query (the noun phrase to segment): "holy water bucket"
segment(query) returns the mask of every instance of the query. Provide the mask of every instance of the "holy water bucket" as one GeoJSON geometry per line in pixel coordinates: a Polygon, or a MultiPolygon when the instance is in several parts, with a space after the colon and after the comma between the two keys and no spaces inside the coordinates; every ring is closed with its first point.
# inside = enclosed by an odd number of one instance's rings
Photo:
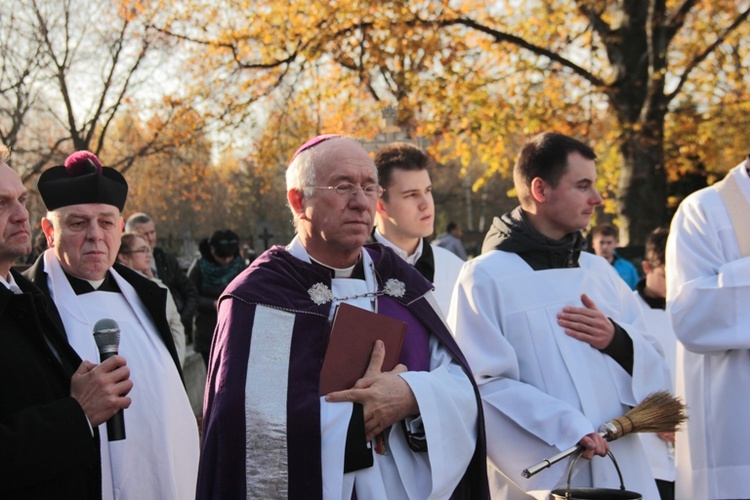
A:
{"type": "Polygon", "coordinates": [[[551,491],[550,498],[554,500],[615,500],[619,499],[632,500],[642,500],[642,494],[635,492],[626,490],[624,484],[621,472],[613,454],[609,451],[608,455],[612,461],[617,471],[620,482],[620,489],[589,487],[571,487],[571,480],[573,471],[581,455],[579,452],[571,462],[566,489],[558,489],[551,491]]]}

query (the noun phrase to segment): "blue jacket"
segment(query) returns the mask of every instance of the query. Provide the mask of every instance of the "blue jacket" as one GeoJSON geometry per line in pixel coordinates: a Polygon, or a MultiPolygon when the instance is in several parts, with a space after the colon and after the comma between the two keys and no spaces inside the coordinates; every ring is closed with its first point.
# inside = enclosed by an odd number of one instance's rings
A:
{"type": "Polygon", "coordinates": [[[635,266],[627,260],[621,257],[615,252],[612,264],[618,273],[633,291],[634,291],[639,280],[639,275],[635,266]]]}

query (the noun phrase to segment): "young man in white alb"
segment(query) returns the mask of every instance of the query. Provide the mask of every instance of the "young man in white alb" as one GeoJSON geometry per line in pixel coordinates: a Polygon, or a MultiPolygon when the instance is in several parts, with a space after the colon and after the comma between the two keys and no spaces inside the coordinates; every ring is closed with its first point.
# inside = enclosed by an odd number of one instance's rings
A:
{"type": "Polygon", "coordinates": [[[374,240],[391,248],[402,258],[415,268],[435,286],[434,295],[443,314],[448,314],[452,292],[457,278],[463,264],[462,260],[446,249],[430,245],[425,239],[434,233],[435,207],[432,192],[432,185],[428,168],[430,161],[426,154],[416,147],[406,143],[393,143],[378,151],[374,160],[377,168],[379,181],[385,190],[382,197],[378,201],[373,236],[374,240]]]}
{"type": "MultiPolygon", "coordinates": [[[[663,389],[669,381],[666,363],[647,337],[642,311],[629,289],[607,260],[583,251],[587,243],[581,234],[602,199],[595,187],[597,176],[594,150],[577,140],[558,133],[543,133],[524,144],[514,169],[514,181],[521,206],[495,219],[484,241],[482,255],[466,263],[458,280],[448,321],[480,387],[485,413],[490,489],[494,498],[510,499],[547,498],[550,490],[566,486],[568,463],[559,463],[526,480],[521,471],[576,444],[584,449],[583,457],[604,456],[609,448],[616,455],[626,486],[650,499],[659,498],[656,485],[637,434],[608,443],[596,432],[601,424],[624,414],[653,391],[663,389]]],[[[619,488],[620,481],[610,460],[579,461],[574,485],[619,488]]]]}

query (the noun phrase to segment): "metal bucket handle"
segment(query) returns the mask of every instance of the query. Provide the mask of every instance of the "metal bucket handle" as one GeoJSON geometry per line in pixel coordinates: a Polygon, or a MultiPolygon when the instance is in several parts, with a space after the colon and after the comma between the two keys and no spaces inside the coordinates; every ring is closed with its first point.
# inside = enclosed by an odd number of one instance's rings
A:
{"type": "MultiPolygon", "coordinates": [[[[571,483],[572,475],[574,469],[583,452],[581,452],[576,454],[575,457],[572,461],[569,469],[567,486],[566,491],[566,498],[570,498],[571,483]]],[[[620,481],[620,490],[625,491],[624,481],[618,464],[612,452],[608,450],[607,454],[614,464],[620,481]]]]}

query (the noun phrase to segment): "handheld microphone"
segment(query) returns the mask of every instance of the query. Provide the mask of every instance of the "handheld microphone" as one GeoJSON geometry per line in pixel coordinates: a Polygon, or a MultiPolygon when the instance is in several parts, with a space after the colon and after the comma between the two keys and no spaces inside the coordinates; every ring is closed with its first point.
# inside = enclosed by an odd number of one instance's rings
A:
{"type": "MultiPolygon", "coordinates": [[[[120,328],[116,321],[109,319],[101,319],[95,323],[93,335],[100,354],[100,359],[102,362],[111,357],[118,354],[118,350],[120,338],[120,328]]],[[[126,438],[124,422],[124,411],[121,409],[107,421],[107,432],[109,441],[122,440],[126,438]]]]}

